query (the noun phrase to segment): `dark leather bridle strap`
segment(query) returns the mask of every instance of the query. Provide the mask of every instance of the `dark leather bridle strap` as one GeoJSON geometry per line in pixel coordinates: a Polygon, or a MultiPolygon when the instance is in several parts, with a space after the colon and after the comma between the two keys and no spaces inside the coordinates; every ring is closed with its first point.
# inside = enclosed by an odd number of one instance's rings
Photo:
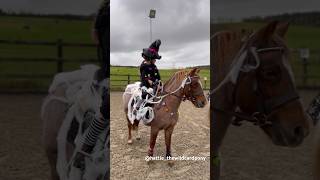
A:
{"type": "Polygon", "coordinates": [[[232,121],[232,124],[236,126],[240,126],[241,125],[241,121],[247,121],[253,123],[253,124],[261,127],[269,125],[272,125],[272,122],[270,121],[268,121],[268,117],[261,113],[257,112],[256,112],[251,115],[246,114],[248,113],[244,113],[235,111],[220,109],[222,108],[213,107],[213,110],[219,112],[231,115],[236,118],[232,121]]]}
{"type": "Polygon", "coordinates": [[[280,108],[285,105],[291,102],[300,98],[298,94],[293,90],[292,91],[284,95],[276,97],[266,100],[264,104],[265,104],[265,108],[266,114],[270,114],[273,111],[280,108]]]}
{"type": "MultiPolygon", "coordinates": [[[[163,91],[164,93],[170,95],[168,96],[172,95],[178,98],[178,99],[182,99],[182,101],[186,101],[184,100],[188,99],[192,101],[197,97],[202,95],[201,93],[194,95],[192,94],[191,96],[187,96],[185,92],[184,93],[185,87],[182,88],[178,91],[183,90],[183,95],[181,96],[176,95],[175,93],[171,93],[164,91],[163,91]]],[[[190,79],[195,78],[199,76],[191,76],[189,77],[190,79]]],[[[190,85],[188,84],[187,84],[185,85],[190,85]]]]}
{"type": "Polygon", "coordinates": [[[165,91],[163,91],[164,93],[169,94],[170,97],[170,95],[174,96],[179,99],[183,99],[184,96],[179,96],[174,93],[169,93],[165,91]]]}

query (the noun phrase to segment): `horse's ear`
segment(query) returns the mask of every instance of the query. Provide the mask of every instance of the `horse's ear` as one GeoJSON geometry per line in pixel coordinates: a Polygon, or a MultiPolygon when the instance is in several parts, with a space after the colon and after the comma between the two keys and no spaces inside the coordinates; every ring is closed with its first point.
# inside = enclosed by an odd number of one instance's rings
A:
{"type": "Polygon", "coordinates": [[[196,72],[196,74],[199,74],[200,70],[199,67],[196,72]]]}
{"type": "Polygon", "coordinates": [[[285,22],[283,23],[279,23],[279,25],[277,27],[276,32],[280,37],[284,38],[288,30],[289,26],[289,22],[285,22]]]}
{"type": "Polygon", "coordinates": [[[193,68],[189,73],[190,76],[193,76],[197,73],[198,69],[199,68],[193,68]]]}
{"type": "Polygon", "coordinates": [[[273,21],[271,22],[264,27],[262,28],[257,32],[258,40],[263,40],[261,41],[267,40],[273,35],[277,27],[278,21],[273,21]]]}

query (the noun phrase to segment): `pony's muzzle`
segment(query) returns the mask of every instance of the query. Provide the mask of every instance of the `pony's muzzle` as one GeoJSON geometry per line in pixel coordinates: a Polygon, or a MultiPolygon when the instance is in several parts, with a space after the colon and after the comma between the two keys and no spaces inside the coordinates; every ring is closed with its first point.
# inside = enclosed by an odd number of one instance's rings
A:
{"type": "Polygon", "coordinates": [[[197,107],[199,108],[203,108],[205,106],[207,102],[204,100],[200,100],[202,101],[197,101],[197,107]]]}
{"type": "Polygon", "coordinates": [[[302,126],[298,126],[292,129],[294,130],[291,131],[291,135],[287,134],[287,141],[289,146],[295,147],[301,144],[306,136],[309,134],[309,131],[302,126]]]}

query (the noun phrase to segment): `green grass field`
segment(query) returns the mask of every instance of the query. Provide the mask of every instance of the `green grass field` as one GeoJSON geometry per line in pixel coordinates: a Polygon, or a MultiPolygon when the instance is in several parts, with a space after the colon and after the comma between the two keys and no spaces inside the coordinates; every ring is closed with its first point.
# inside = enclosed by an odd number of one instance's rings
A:
{"type": "MultiPolygon", "coordinates": [[[[92,43],[91,34],[92,21],[88,20],[69,20],[54,18],[17,17],[0,16],[0,40],[44,41],[55,42],[59,39],[69,43],[92,43]]],[[[38,79],[21,78],[9,79],[3,78],[3,75],[10,74],[35,75],[44,74],[52,75],[56,73],[56,62],[14,62],[0,61],[0,89],[25,89],[46,90],[52,79],[36,78],[38,79]]],[[[310,76],[320,76],[320,28],[313,27],[291,26],[287,35],[288,44],[290,48],[296,48],[307,47],[312,50],[308,72],[310,76]]],[[[25,58],[57,58],[57,46],[51,46],[15,45],[0,44],[0,58],[18,57],[25,58]]],[[[138,81],[139,68],[127,67],[111,67],[111,74],[119,74],[115,76],[111,76],[111,80],[123,80],[121,81],[113,81],[112,86],[116,89],[124,87],[128,81],[128,73],[130,76],[130,82],[138,81]]],[[[63,56],[67,59],[96,59],[96,49],[91,47],[86,48],[74,47],[63,47],[63,56]]],[[[215,25],[211,30],[234,29],[239,29],[244,28],[255,29],[264,25],[260,23],[236,23],[228,24],[223,24],[215,25]]],[[[297,54],[293,54],[292,63],[295,75],[296,75],[298,84],[301,83],[302,69],[302,64],[297,54]]],[[[64,71],[68,71],[76,69],[83,63],[65,61],[64,66],[64,71]]],[[[161,70],[160,73],[165,81],[175,70],[161,70]]],[[[210,78],[208,69],[201,70],[201,77],[205,77],[210,78]]],[[[307,81],[312,84],[320,84],[317,79],[307,81]]]]}
{"type": "Polygon", "coordinates": [[[16,17],[0,16],[0,38],[7,40],[27,40],[50,41],[55,41],[60,38],[65,40],[66,42],[83,43],[92,43],[90,34],[92,25],[92,21],[82,20],[69,20],[49,18],[23,17],[16,17]],[[28,25],[29,29],[24,28],[28,25]]]}

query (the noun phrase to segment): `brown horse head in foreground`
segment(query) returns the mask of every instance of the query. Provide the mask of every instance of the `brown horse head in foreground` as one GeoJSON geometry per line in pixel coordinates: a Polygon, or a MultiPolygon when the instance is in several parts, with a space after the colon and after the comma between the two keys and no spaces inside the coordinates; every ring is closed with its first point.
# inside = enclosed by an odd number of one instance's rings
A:
{"type": "Polygon", "coordinates": [[[213,153],[214,175],[215,180],[219,178],[220,164],[218,160],[219,148],[228,127],[232,120],[247,120],[257,125],[266,133],[273,143],[277,145],[295,147],[302,143],[303,139],[309,133],[309,123],[295,87],[293,74],[289,63],[290,55],[290,51],[286,44],[284,37],[288,28],[288,23],[272,22],[249,36],[243,37],[240,33],[232,32],[219,32],[214,35],[211,40],[211,65],[214,68],[212,74],[214,91],[211,96],[212,100],[211,106],[213,129],[213,153]]]}
{"type": "MultiPolygon", "coordinates": [[[[197,68],[194,68],[190,71],[180,71],[175,73],[164,85],[162,94],[163,98],[161,102],[154,105],[154,119],[147,125],[152,127],[151,128],[150,145],[148,153],[149,156],[153,156],[157,136],[160,129],[165,131],[166,157],[171,156],[171,138],[173,131],[174,127],[177,123],[179,114],[178,109],[182,101],[186,99],[192,102],[195,107],[199,108],[203,108],[207,103],[206,98],[204,94],[200,80],[199,71],[201,71],[197,68]]],[[[133,124],[129,121],[127,116],[128,124],[128,143],[131,144],[132,140],[131,130],[138,132],[138,127],[139,121],[135,120],[133,124]]],[[[126,115],[128,111],[128,102],[132,95],[130,92],[125,92],[123,95],[123,102],[126,115]]]]}

